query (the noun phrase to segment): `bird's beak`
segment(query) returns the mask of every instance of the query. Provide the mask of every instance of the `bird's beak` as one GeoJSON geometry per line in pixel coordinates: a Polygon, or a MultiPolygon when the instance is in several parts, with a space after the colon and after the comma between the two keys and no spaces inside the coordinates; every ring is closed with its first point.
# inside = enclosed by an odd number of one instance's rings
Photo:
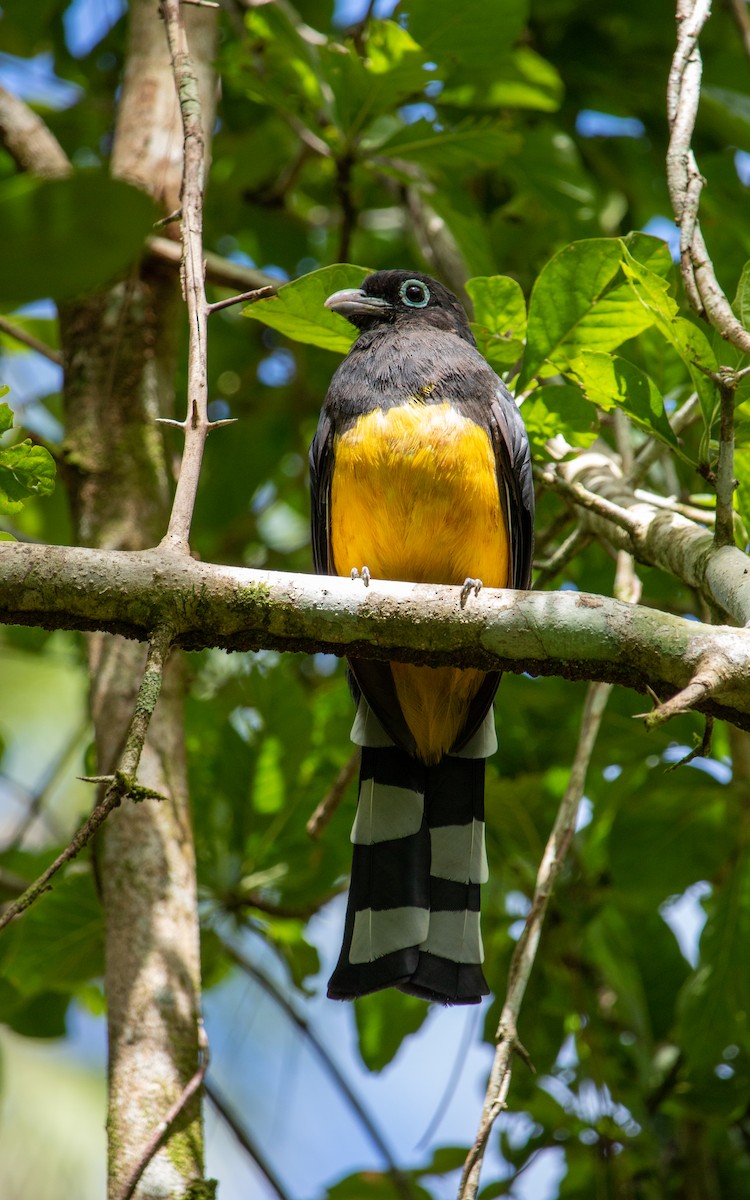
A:
{"type": "Polygon", "coordinates": [[[389,302],[381,297],[369,296],[359,289],[344,289],[334,293],[325,300],[325,307],[334,311],[348,319],[359,316],[378,316],[391,308],[389,302]]]}

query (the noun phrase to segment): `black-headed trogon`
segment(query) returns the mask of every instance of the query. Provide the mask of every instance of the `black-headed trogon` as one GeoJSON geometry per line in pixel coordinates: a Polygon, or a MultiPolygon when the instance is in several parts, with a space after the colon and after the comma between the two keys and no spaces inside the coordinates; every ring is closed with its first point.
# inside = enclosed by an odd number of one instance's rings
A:
{"type": "MultiPolygon", "coordinates": [[[[361,332],[333,376],[310,453],[313,555],[316,572],[429,583],[527,588],[530,582],[533,535],[533,491],[528,441],[514,398],[478,351],[465,312],[454,295],[430,276],[392,269],[367,276],[360,290],[338,291],[325,302],[361,332]]],[[[351,739],[362,747],[358,805],[352,836],[353,864],[342,952],[327,989],[329,997],[348,1000],[389,986],[442,1003],[476,1003],[487,993],[479,919],[479,888],[487,873],[484,832],[484,773],[486,757],[497,747],[492,706],[500,675],[476,670],[354,660],[349,663],[358,708],[351,739]]]]}

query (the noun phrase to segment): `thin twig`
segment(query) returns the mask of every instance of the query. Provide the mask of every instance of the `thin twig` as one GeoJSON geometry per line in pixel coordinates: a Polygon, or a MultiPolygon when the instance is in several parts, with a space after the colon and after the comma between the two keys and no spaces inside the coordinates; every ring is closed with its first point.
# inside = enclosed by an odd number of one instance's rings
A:
{"type": "Polygon", "coordinates": [[[213,313],[238,304],[247,302],[250,303],[266,297],[272,295],[275,289],[269,285],[239,294],[229,298],[212,303],[207,305],[207,311],[209,315],[213,313]]]}
{"type": "Polygon", "coordinates": [[[0,918],[0,930],[33,904],[49,887],[51,880],[65,864],[73,860],[88,843],[112,810],[117,807],[128,794],[137,789],[135,778],[146,736],[161,687],[163,668],[171,646],[171,631],[165,628],[155,632],[150,643],[145,667],[120,761],[102,799],[65,849],[31,886],[5,910],[0,918]]]}
{"type": "MultiPolygon", "coordinates": [[[[207,281],[217,286],[226,287],[241,291],[268,286],[275,289],[279,286],[279,281],[259,270],[241,265],[211,251],[204,251],[205,274],[207,281]]],[[[180,268],[182,253],[180,245],[170,239],[154,235],[147,239],[146,247],[153,257],[174,267],[180,268]]]]}
{"type": "Polygon", "coordinates": [[[699,743],[687,754],[677,761],[668,765],[665,770],[665,774],[674,771],[680,767],[690,764],[694,759],[707,757],[710,755],[714,728],[714,719],[710,716],[705,717],[703,734],[699,743]]]}
{"type": "Polygon", "coordinates": [[[239,951],[227,942],[223,942],[225,951],[238,967],[257,982],[278,1005],[303,1034],[328,1074],[344,1095],[361,1122],[372,1142],[382,1156],[396,1189],[403,1200],[413,1200],[413,1192],[408,1179],[397,1165],[384,1138],[323,1043],[315,1033],[305,1018],[300,1015],[278,986],[239,951]]]}
{"type": "Polygon", "coordinates": [[[230,1130],[239,1144],[257,1166],[276,1195],[281,1200],[291,1200],[264,1154],[216,1086],[213,1080],[206,1080],[204,1086],[205,1094],[218,1114],[230,1130]]]}
{"type": "Polygon", "coordinates": [[[50,361],[59,366],[63,366],[63,355],[58,351],[53,349],[31,334],[13,324],[4,317],[0,317],[0,332],[48,359],[50,361]]]}
{"type": "MultiPolygon", "coordinates": [[[[68,740],[58,756],[47,766],[33,789],[26,790],[27,804],[17,824],[0,845],[0,854],[19,846],[32,824],[40,815],[50,792],[63,771],[67,767],[73,754],[89,731],[90,723],[88,715],[68,740]]],[[[49,814],[45,814],[48,828],[54,827],[49,821],[49,814]]]]}
{"type": "Polygon", "coordinates": [[[723,337],[745,353],[750,353],[750,333],[735,316],[727,298],[719,284],[702,234],[698,213],[700,194],[704,183],[691,145],[700,97],[702,65],[697,39],[710,16],[711,0],[677,0],[676,13],[678,35],[667,86],[667,106],[670,134],[667,156],[667,181],[676,221],[681,231],[680,258],[683,281],[692,306],[699,315],[704,317],[723,337]]]}
{"type": "Polygon", "coordinates": [[[497,1045],[480,1124],[475,1141],[465,1162],[457,1200],[474,1200],[477,1194],[482,1163],[489,1135],[496,1119],[505,1108],[511,1079],[513,1054],[522,1051],[517,1032],[517,1024],[525,992],[534,962],[550,896],[573,837],[579,803],[583,793],[588,766],[611,688],[609,684],[595,683],[588,688],[578,742],[567,788],[559,809],[539,867],[531,909],[511,960],[508,982],[497,1034],[497,1045]]]}
{"type": "Polygon", "coordinates": [[[630,534],[637,534],[640,522],[626,509],[596,494],[578,482],[571,483],[565,479],[553,468],[548,467],[534,474],[542,483],[564,497],[604,518],[630,534]]]}
{"type": "Polygon", "coordinates": [[[576,527],[568,536],[553,552],[547,559],[536,564],[538,568],[534,586],[538,589],[544,586],[564,569],[567,564],[587,547],[591,540],[591,534],[583,530],[580,526],[576,527]]]}
{"type": "Polygon", "coordinates": [[[32,175],[47,178],[62,178],[72,173],[72,166],[61,146],[43,119],[24,102],[0,86],[0,142],[6,149],[20,169],[32,175]]]}
{"type": "Polygon", "coordinates": [[[731,671],[731,667],[718,654],[705,661],[688,685],[664,702],[658,701],[655,708],[647,713],[634,714],[634,719],[643,721],[647,729],[651,730],[667,722],[675,716],[690,712],[716,693],[726,681],[728,675],[731,671]]]}
{"type": "Polygon", "coordinates": [[[188,46],[180,0],[160,0],[178,96],[184,136],[183,172],[181,194],[182,220],[182,256],[181,275],[189,322],[187,409],[184,450],[167,532],[160,546],[189,553],[189,535],[198,487],[205,443],[209,432],[207,368],[207,328],[208,306],[205,293],[202,237],[205,176],[205,149],[199,88],[188,46]]]}
{"type": "Polygon", "coordinates": [[[337,775],[330,789],[318,805],[309,819],[306,826],[306,833],[312,838],[317,838],[332,818],[353,778],[356,774],[361,760],[361,750],[358,746],[352,753],[337,775]]]}
{"type": "Polygon", "coordinates": [[[208,1042],[202,1021],[198,1024],[199,1054],[199,1066],[175,1102],[171,1105],[145,1145],[141,1154],[128,1177],[118,1200],[131,1200],[142,1174],[164,1141],[177,1119],[203,1085],[210,1058],[208,1042]]]}

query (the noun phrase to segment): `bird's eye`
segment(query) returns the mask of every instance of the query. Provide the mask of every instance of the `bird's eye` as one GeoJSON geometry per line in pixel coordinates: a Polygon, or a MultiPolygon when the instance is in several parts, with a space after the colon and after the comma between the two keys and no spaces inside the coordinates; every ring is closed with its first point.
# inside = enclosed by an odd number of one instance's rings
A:
{"type": "Polygon", "coordinates": [[[401,286],[399,293],[401,299],[408,305],[414,307],[424,307],[429,303],[430,297],[430,291],[426,284],[419,280],[413,279],[408,279],[401,286]]]}

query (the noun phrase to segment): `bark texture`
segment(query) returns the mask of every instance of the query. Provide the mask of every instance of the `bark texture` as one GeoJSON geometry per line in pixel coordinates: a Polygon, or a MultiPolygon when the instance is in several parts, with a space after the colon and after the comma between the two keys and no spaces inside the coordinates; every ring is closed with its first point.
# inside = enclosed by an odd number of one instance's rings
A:
{"type": "MultiPolygon", "coordinates": [[[[97,865],[106,923],[106,981],[109,1037],[108,1194],[111,1200],[122,1196],[150,1138],[194,1074],[199,1062],[200,972],[195,870],[183,738],[183,675],[179,659],[171,659],[142,756],[138,781],[162,795],[161,801],[128,802],[109,816],[97,848],[97,865]]],[[[168,522],[171,487],[163,438],[155,417],[172,414],[180,289],[172,270],[151,262],[106,292],[68,306],[60,315],[65,360],[66,474],[78,537],[84,545],[112,550],[140,550],[159,541],[168,522]]],[[[113,173],[149,191],[171,212],[179,205],[182,131],[165,35],[155,0],[133,0],[130,6],[129,51],[113,151],[113,173]]],[[[90,639],[91,702],[100,772],[106,775],[116,764],[143,671],[145,647],[120,637],[98,634],[90,639]]],[[[184,1196],[204,1178],[200,1102],[195,1096],[146,1167],[133,1193],[140,1200],[184,1196]]],[[[195,8],[188,15],[192,46],[208,86],[215,47],[216,13],[195,8]]],[[[213,105],[207,105],[207,129],[213,126],[213,105]]]]}
{"type": "Polygon", "coordinates": [[[570,591],[530,593],[484,589],[461,609],[458,588],[374,580],[367,589],[347,578],[295,575],[206,564],[162,549],[135,554],[109,553],[73,548],[0,544],[0,621],[69,628],[107,628],[138,638],[165,622],[170,623],[176,644],[189,648],[216,646],[237,650],[272,649],[349,654],[362,657],[518,671],[616,683],[669,696],[700,680],[689,706],[750,727],[750,700],[746,683],[750,667],[750,630],[729,625],[713,626],[607,597],[570,591]]]}

